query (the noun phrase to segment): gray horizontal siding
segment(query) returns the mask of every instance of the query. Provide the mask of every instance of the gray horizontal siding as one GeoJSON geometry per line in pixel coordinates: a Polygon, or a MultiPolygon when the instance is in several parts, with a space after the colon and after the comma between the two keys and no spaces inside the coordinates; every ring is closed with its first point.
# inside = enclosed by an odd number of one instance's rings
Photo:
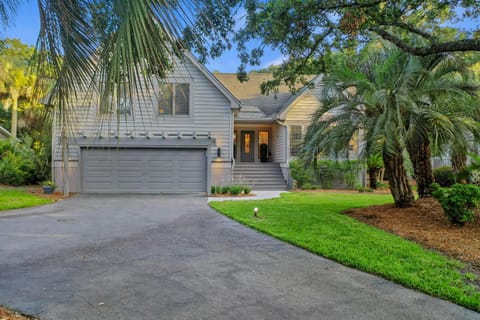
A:
{"type": "MultiPolygon", "coordinates": [[[[222,157],[217,159],[216,148],[212,148],[211,153],[212,160],[231,161],[230,157],[232,145],[230,137],[230,119],[233,115],[230,108],[230,102],[188,59],[183,63],[177,62],[174,73],[166,79],[166,82],[187,82],[191,84],[190,117],[176,117],[158,116],[156,107],[155,89],[150,87],[144,96],[134,96],[132,115],[98,115],[98,97],[92,94],[79,93],[72,99],[73,111],[68,120],[69,136],[106,137],[112,137],[116,135],[120,137],[129,137],[131,133],[138,139],[146,139],[143,135],[147,132],[151,135],[165,133],[172,136],[180,132],[184,133],[195,132],[205,134],[210,131],[212,136],[217,142],[217,146],[222,147],[222,157]]],[[[61,160],[61,148],[60,139],[56,139],[55,160],[61,160]]],[[[70,158],[76,161],[79,157],[79,148],[70,148],[70,158]]],[[[57,129],[59,125],[57,120],[57,129]]]]}

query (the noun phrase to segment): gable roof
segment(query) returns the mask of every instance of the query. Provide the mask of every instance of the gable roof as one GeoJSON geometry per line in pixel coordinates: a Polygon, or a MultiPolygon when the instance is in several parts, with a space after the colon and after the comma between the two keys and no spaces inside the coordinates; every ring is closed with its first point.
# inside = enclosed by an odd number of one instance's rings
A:
{"type": "Polygon", "coordinates": [[[189,52],[185,50],[184,56],[188,58],[204,75],[226,98],[230,101],[232,109],[239,109],[241,105],[241,101],[228,89],[202,64],[189,52]]]}
{"type": "MultiPolygon", "coordinates": [[[[271,121],[278,119],[279,115],[287,112],[290,106],[294,104],[309,88],[305,85],[297,94],[292,94],[289,90],[288,86],[284,85],[279,86],[277,94],[263,95],[259,86],[264,82],[273,79],[273,75],[265,73],[252,73],[248,74],[249,80],[245,82],[240,82],[235,73],[214,73],[214,75],[236,98],[242,102],[242,108],[235,118],[236,120],[271,121]]],[[[319,76],[308,76],[307,80],[316,80],[319,76]]]]}
{"type": "Polygon", "coordinates": [[[260,85],[265,81],[272,80],[273,78],[272,74],[258,73],[249,73],[249,80],[245,82],[240,82],[235,73],[214,73],[215,77],[236,96],[235,97],[241,101],[243,107],[249,106],[258,108],[260,112],[268,116],[278,112],[284,104],[292,95],[287,86],[283,85],[279,86],[279,91],[276,95],[272,94],[268,95],[262,95],[260,85]]]}
{"type": "Polygon", "coordinates": [[[4,127],[0,126],[0,137],[8,138],[11,137],[11,133],[6,129],[4,127]]]}
{"type": "MultiPolygon", "coordinates": [[[[277,118],[280,120],[285,120],[286,116],[288,112],[295,104],[298,101],[309,91],[310,87],[306,84],[296,95],[292,95],[289,100],[285,103],[281,110],[279,110],[277,118]]],[[[319,86],[323,78],[323,75],[317,75],[313,79],[309,80],[313,83],[314,86],[319,86]]]]}

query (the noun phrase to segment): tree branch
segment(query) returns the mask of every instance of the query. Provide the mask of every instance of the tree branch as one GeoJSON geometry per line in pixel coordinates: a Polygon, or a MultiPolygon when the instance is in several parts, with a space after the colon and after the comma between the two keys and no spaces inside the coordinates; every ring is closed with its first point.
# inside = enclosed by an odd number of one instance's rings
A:
{"type": "Polygon", "coordinates": [[[386,1],[384,0],[373,0],[375,1],[365,2],[360,2],[360,3],[356,1],[354,2],[350,2],[346,1],[346,2],[337,3],[334,5],[323,5],[323,6],[319,4],[315,9],[320,10],[335,10],[347,8],[366,8],[373,7],[382,3],[386,1]]]}
{"type": "Polygon", "coordinates": [[[432,35],[426,32],[416,28],[413,25],[406,23],[398,21],[394,21],[390,23],[385,23],[385,25],[390,26],[397,27],[403,29],[421,36],[426,39],[431,40],[435,39],[434,38],[432,35]]]}
{"type": "Polygon", "coordinates": [[[394,44],[402,50],[417,56],[426,56],[434,54],[450,52],[480,51],[480,39],[464,39],[440,43],[434,43],[429,46],[416,47],[409,44],[403,40],[392,34],[382,29],[378,28],[374,28],[370,30],[379,35],[384,39],[394,44]]]}

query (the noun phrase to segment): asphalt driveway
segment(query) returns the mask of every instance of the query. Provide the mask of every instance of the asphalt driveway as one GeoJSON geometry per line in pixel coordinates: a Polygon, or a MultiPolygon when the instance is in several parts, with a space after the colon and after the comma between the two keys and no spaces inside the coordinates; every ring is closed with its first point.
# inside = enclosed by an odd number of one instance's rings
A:
{"type": "Polygon", "coordinates": [[[447,302],[402,287],[374,276],[342,266],[251,230],[218,214],[208,207],[206,197],[169,195],[153,196],[102,196],[82,195],[51,205],[19,211],[20,215],[0,214],[0,303],[44,319],[143,319],[324,319],[480,319],[480,314],[447,302]]]}

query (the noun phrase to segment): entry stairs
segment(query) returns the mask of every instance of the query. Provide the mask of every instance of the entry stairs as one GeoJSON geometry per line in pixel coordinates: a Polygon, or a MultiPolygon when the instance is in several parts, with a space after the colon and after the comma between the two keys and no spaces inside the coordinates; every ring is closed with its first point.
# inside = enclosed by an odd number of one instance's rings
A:
{"type": "Polygon", "coordinates": [[[233,172],[233,184],[242,184],[250,186],[254,190],[268,190],[272,191],[283,190],[289,190],[283,177],[279,163],[267,162],[253,162],[251,163],[236,163],[233,172]]]}

